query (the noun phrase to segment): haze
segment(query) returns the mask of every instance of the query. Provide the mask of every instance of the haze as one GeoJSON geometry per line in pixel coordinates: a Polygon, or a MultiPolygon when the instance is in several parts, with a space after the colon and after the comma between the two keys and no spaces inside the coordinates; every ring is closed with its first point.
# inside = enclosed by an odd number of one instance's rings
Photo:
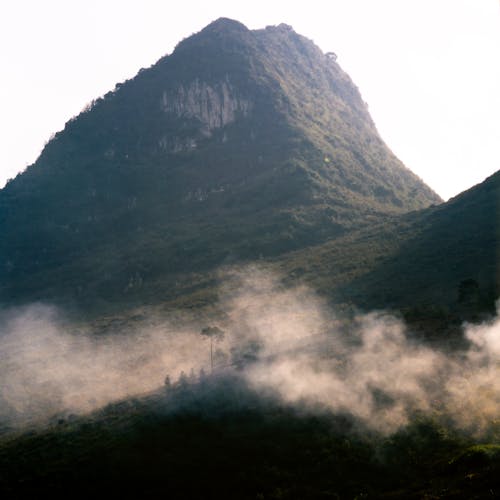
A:
{"type": "MultiPolygon", "coordinates": [[[[287,403],[329,408],[334,412],[346,412],[378,431],[393,432],[406,424],[416,412],[449,416],[449,422],[474,434],[481,434],[495,421],[500,408],[498,366],[500,319],[492,318],[480,325],[463,325],[468,347],[455,352],[432,348],[412,340],[401,321],[385,313],[359,314],[346,324],[314,291],[302,286],[285,288],[280,277],[253,266],[236,268],[222,273],[219,290],[220,324],[226,335],[214,343],[215,378],[226,375],[235,382],[244,380],[259,394],[274,394],[287,403]]],[[[168,374],[169,384],[188,376],[193,385],[201,369],[206,374],[212,372],[209,342],[199,333],[203,324],[186,313],[169,317],[150,313],[134,324],[122,325],[109,335],[92,331],[89,325],[71,325],[56,308],[36,304],[0,311],[0,380],[5,381],[0,387],[0,427],[39,421],[73,412],[84,413],[113,401],[158,389],[168,374]]]]}

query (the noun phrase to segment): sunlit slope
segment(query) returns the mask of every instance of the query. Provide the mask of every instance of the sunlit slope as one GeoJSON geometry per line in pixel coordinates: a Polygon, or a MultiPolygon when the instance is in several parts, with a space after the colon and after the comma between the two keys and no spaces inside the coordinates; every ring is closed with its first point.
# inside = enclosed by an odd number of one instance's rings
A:
{"type": "Polygon", "coordinates": [[[493,305],[500,293],[500,173],[496,173],[483,182],[442,205],[399,217],[395,217],[373,227],[360,230],[306,252],[297,252],[279,264],[294,278],[304,279],[338,302],[350,302],[368,308],[431,306],[474,311],[493,310],[493,305]]]}
{"type": "Polygon", "coordinates": [[[49,141],[37,162],[0,191],[0,301],[63,300],[81,304],[160,300],[162,294],[174,294],[183,273],[209,271],[222,264],[275,256],[334,238],[368,224],[374,224],[387,215],[402,213],[440,202],[440,198],[399,162],[380,138],[357,89],[332,56],[323,54],[314,44],[285,25],[252,31],[235,21],[220,19],[200,32],[180,42],[173,53],[97,100],[49,141]]]}

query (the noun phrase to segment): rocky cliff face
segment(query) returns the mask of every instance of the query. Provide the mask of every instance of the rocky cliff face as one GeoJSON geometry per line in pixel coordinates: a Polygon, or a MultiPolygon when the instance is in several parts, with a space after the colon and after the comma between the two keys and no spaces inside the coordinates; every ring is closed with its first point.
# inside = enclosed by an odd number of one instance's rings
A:
{"type": "Polygon", "coordinates": [[[172,113],[178,118],[192,118],[198,120],[205,135],[209,137],[214,130],[221,128],[232,123],[239,117],[246,117],[253,107],[250,99],[239,96],[237,91],[227,78],[212,85],[196,79],[185,86],[181,84],[172,91],[164,91],[162,97],[162,109],[167,113],[172,113]]]}
{"type": "Polygon", "coordinates": [[[119,302],[136,294],[134,300],[155,300],[173,293],[182,273],[210,270],[222,263],[275,256],[338,236],[388,215],[401,213],[441,201],[437,196],[397,160],[380,138],[357,89],[333,58],[322,53],[313,43],[284,25],[253,31],[234,21],[221,19],[180,43],[172,54],[117,87],[72,120],[47,145],[37,162],[0,191],[0,300],[65,297],[81,301],[119,302]]]}

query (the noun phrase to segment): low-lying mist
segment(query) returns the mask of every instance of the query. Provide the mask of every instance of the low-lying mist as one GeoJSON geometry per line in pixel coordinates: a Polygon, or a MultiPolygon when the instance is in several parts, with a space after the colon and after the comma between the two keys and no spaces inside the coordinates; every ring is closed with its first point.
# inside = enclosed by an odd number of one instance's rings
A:
{"type": "Polygon", "coordinates": [[[41,418],[63,412],[77,413],[89,411],[112,401],[149,391],[161,385],[167,370],[178,373],[197,365],[202,357],[206,357],[206,346],[202,345],[199,335],[181,325],[174,328],[165,321],[125,328],[112,334],[97,335],[89,328],[69,325],[60,311],[48,306],[34,305],[4,314],[1,330],[0,345],[1,364],[0,369],[0,418],[14,417],[18,420],[41,418]]]}
{"type": "Polygon", "coordinates": [[[500,350],[500,320],[464,328],[469,348],[448,353],[411,340],[402,321],[382,312],[360,315],[348,322],[339,319],[320,297],[306,287],[285,288],[278,277],[252,267],[231,272],[221,278],[219,310],[224,311],[208,325],[186,314],[164,317],[157,314],[121,328],[112,334],[98,334],[89,326],[71,325],[61,312],[49,306],[35,305],[3,311],[0,318],[0,421],[8,425],[37,421],[69,413],[84,413],[121,399],[155,390],[163,385],[168,375],[168,384],[189,383],[201,390],[200,377],[244,380],[254,393],[273,394],[277,400],[314,411],[319,408],[352,415],[364,425],[381,432],[393,432],[419,413],[443,415],[457,427],[478,434],[500,415],[500,380],[498,369],[500,350]]]}

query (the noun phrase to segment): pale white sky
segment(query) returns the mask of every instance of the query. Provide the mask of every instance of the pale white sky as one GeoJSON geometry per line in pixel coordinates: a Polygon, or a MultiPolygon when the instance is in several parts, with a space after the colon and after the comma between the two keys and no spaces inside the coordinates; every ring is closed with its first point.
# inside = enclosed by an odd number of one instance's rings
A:
{"type": "Polygon", "coordinates": [[[173,50],[176,43],[221,16],[237,19],[253,29],[283,22],[292,25],[296,31],[314,40],[324,51],[336,51],[340,64],[351,76],[360,89],[383,138],[400,159],[445,199],[481,181],[500,167],[500,0],[340,0],[295,2],[277,0],[238,2],[234,0],[186,1],[151,0],[0,0],[0,185],[35,160],[46,141],[89,102],[173,50]]]}

